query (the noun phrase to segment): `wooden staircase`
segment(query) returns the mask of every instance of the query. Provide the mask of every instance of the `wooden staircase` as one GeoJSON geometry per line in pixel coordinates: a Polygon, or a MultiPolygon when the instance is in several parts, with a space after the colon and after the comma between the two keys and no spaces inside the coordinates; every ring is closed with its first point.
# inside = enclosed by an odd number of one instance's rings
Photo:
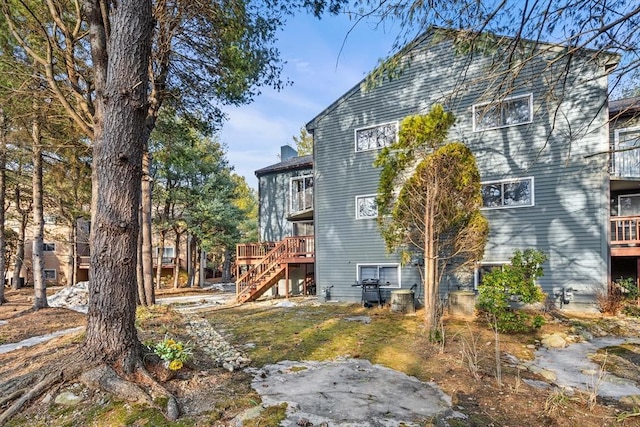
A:
{"type": "Polygon", "coordinates": [[[268,253],[252,266],[236,280],[236,299],[239,303],[243,303],[256,300],[272,287],[278,283],[278,281],[284,277],[290,264],[295,263],[312,263],[315,261],[314,256],[314,240],[313,236],[302,236],[300,237],[288,237],[271,248],[268,253]]]}

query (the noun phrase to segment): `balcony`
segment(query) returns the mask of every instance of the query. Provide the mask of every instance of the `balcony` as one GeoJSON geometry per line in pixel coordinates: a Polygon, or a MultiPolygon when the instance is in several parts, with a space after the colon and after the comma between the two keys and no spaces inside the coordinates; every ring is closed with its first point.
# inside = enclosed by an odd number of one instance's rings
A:
{"type": "Polygon", "coordinates": [[[619,216],[610,218],[610,243],[612,256],[636,256],[640,255],[640,237],[639,232],[640,216],[619,216]]]}
{"type": "Polygon", "coordinates": [[[611,156],[610,175],[615,178],[640,179],[640,143],[639,139],[640,133],[636,130],[626,133],[624,129],[616,131],[615,139],[616,141],[613,152],[611,156]]]}

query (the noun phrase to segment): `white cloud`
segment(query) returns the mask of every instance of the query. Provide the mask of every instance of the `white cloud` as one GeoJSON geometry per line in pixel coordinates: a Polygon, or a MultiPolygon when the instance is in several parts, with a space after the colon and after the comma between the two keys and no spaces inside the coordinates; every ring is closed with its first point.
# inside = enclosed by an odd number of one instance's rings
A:
{"type": "Polygon", "coordinates": [[[294,82],[279,92],[268,88],[250,105],[226,110],[229,119],[224,125],[219,139],[228,145],[228,158],[238,174],[245,176],[249,185],[258,188],[254,171],[278,162],[280,146],[293,143],[292,137],[298,135],[301,127],[359,82],[376,65],[379,58],[387,56],[393,38],[380,31],[376,32],[363,25],[348,33],[352,23],[345,17],[327,17],[320,21],[310,17],[295,16],[279,36],[277,45],[284,61],[283,77],[294,82]],[[347,38],[343,47],[345,34],[347,38]]]}

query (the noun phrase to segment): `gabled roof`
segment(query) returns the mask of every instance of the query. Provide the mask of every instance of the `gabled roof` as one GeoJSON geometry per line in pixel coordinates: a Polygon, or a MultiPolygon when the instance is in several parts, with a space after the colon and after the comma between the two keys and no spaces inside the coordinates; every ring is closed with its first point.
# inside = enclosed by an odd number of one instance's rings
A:
{"type": "MultiPolygon", "coordinates": [[[[390,58],[401,58],[438,32],[439,33],[464,33],[466,30],[459,30],[435,26],[431,26],[430,28],[407,44],[390,58]]],[[[341,104],[360,91],[362,86],[366,81],[368,77],[365,77],[306,124],[306,128],[310,133],[317,126],[317,122],[337,108],[341,104]]],[[[555,43],[548,43],[537,40],[531,40],[524,38],[520,38],[519,41],[525,43],[533,43],[539,46],[544,46],[548,49],[563,51],[567,46],[555,43]]],[[[609,58],[607,65],[608,70],[612,70],[617,65],[621,57],[617,54],[609,52],[604,52],[609,58]]],[[[492,34],[498,39],[515,40],[514,37],[492,34]]],[[[586,48],[581,48],[580,52],[596,52],[598,51],[586,48]]]]}
{"type": "Polygon", "coordinates": [[[623,99],[615,100],[609,102],[609,113],[611,117],[629,115],[637,115],[640,111],[640,96],[623,99]]]}
{"type": "Polygon", "coordinates": [[[313,167],[313,155],[307,155],[305,156],[293,157],[286,160],[266,167],[255,171],[255,175],[258,177],[271,173],[289,170],[295,170],[309,168],[313,167]]]}

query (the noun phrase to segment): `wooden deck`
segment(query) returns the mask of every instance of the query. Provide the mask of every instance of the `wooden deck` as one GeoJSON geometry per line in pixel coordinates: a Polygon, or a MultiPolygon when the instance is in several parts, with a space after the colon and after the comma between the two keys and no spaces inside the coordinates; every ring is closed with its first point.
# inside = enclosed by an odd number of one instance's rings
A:
{"type": "Polygon", "coordinates": [[[611,256],[640,256],[640,216],[618,216],[610,218],[610,240],[611,256]]]}
{"type": "MultiPolygon", "coordinates": [[[[289,296],[289,287],[290,281],[289,274],[292,268],[297,268],[303,265],[310,265],[315,263],[314,236],[297,236],[295,237],[287,237],[283,241],[275,243],[269,242],[238,245],[236,249],[236,264],[237,268],[236,281],[236,295],[239,302],[253,301],[258,298],[269,289],[277,284],[280,279],[285,279],[285,295],[289,296]]],[[[305,281],[304,285],[304,293],[312,286],[305,281]]]]}

